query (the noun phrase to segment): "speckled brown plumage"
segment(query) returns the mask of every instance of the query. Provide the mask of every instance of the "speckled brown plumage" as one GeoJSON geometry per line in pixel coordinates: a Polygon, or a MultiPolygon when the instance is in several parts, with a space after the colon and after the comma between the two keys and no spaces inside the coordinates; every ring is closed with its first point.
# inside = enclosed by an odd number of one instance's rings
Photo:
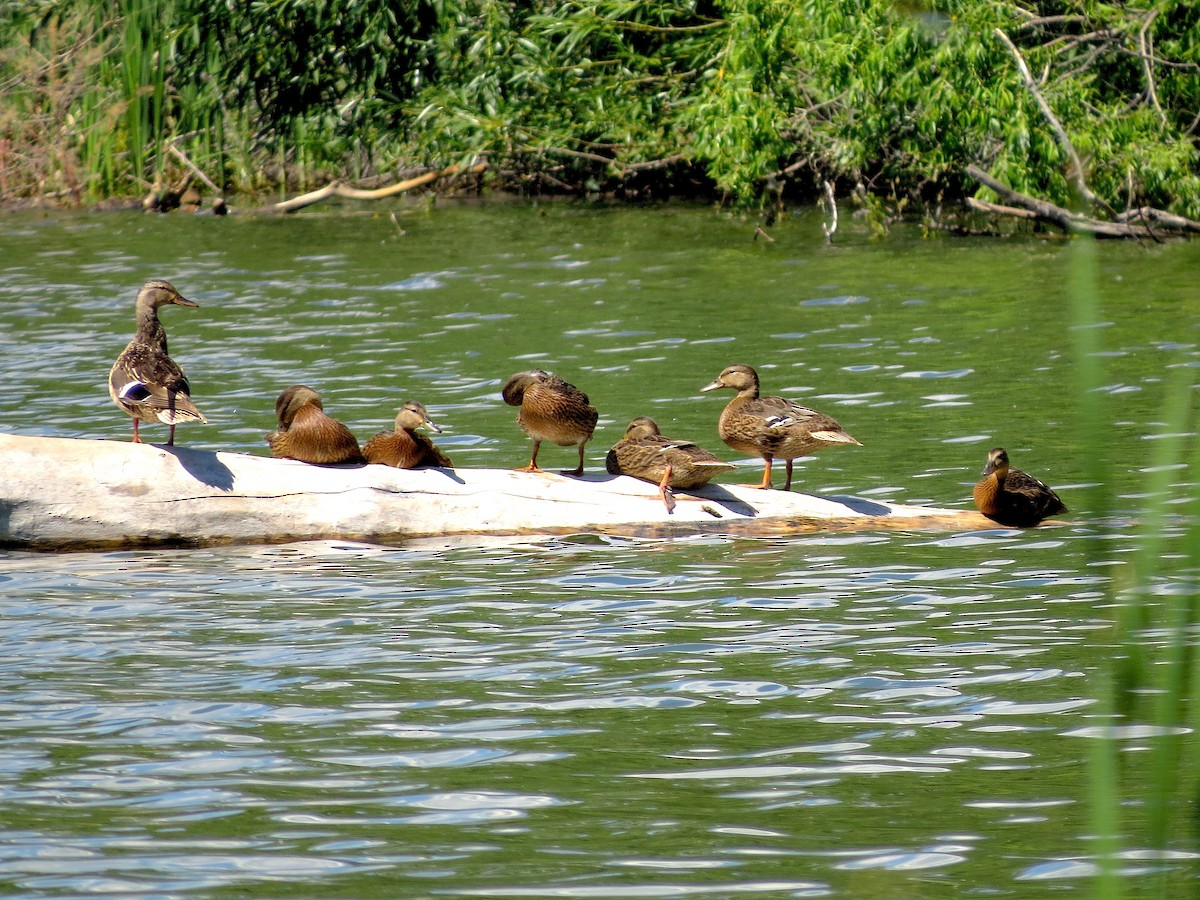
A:
{"type": "Polygon", "coordinates": [[[670,489],[693,489],[704,485],[720,470],[734,468],[733,464],[719,460],[714,454],[692,442],[673,440],[663,436],[655,420],[647,415],[631,420],[622,439],[609,450],[606,459],[606,469],[612,475],[627,475],[656,484],[668,512],[672,511],[676,504],[670,489]]]}
{"type": "Polygon", "coordinates": [[[133,418],[133,442],[141,442],[138,423],[142,420],[156,420],[171,426],[167,444],[172,446],[176,424],[185,421],[207,422],[203,415],[190,399],[190,385],[180,366],[168,355],[167,335],[158,317],[158,309],[165,305],[177,305],[195,308],[198,304],[181,296],[169,282],[162,280],[150,280],[141,287],[136,300],[136,334],[116,360],[109,373],[109,392],[114,402],[133,418]]]}
{"type": "Polygon", "coordinates": [[[748,365],[736,364],[725,368],[715,380],[700,390],[705,392],[727,387],[738,392],[722,411],[718,425],[719,434],[726,444],[742,453],[763,458],[765,462],[763,482],[756,486],[766,490],[771,487],[772,462],[776,459],[786,460],[786,480],[783,490],[790,490],[794,458],[808,455],[831,445],[844,444],[861,445],[859,441],[843,430],[836,419],[778,396],[760,397],[759,379],[755,370],[748,365]]]}
{"type": "Polygon", "coordinates": [[[978,510],[985,516],[1002,525],[1023,528],[1035,527],[1046,518],[1068,511],[1059,496],[1044,483],[1020,470],[1011,468],[1006,451],[1002,448],[992,448],[981,477],[973,489],[973,500],[978,510]]]}
{"type": "Polygon", "coordinates": [[[417,428],[426,426],[439,433],[443,430],[429,417],[424,406],[416,401],[407,401],[396,416],[394,432],[381,432],[369,440],[363,448],[363,454],[367,462],[401,468],[414,468],[427,466],[452,467],[452,462],[426,435],[416,432],[417,428]]]}
{"type": "Polygon", "coordinates": [[[276,402],[276,412],[279,428],[265,436],[273,457],[288,458],[319,465],[365,462],[357,441],[351,431],[342,423],[325,414],[320,396],[312,389],[303,385],[295,385],[282,391],[276,402]]]}
{"type": "Polygon", "coordinates": [[[521,407],[516,421],[534,442],[529,464],[517,471],[538,472],[537,457],[541,442],[550,441],[560,446],[577,446],[579,457],[578,468],[562,473],[578,476],[583,472],[584,446],[591,437],[598,419],[597,410],[590,405],[588,396],[573,385],[554,375],[539,369],[513,374],[502,390],[502,396],[507,404],[521,407]]]}

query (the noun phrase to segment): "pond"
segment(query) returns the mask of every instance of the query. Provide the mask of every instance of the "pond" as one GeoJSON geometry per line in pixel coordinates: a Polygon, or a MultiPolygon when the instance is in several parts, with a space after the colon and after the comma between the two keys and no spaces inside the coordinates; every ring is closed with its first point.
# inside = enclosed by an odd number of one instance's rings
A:
{"type": "MultiPolygon", "coordinates": [[[[389,426],[404,400],[419,399],[446,430],[436,440],[460,467],[519,467],[530,449],[498,391],[510,373],[535,366],[555,371],[588,392],[602,416],[586,460],[594,471],[631,417],[646,414],[739,465],[721,481],[757,482],[762,467],[721,444],[715,422],[730,393],[698,393],[728,363],[756,365],[765,388],[834,415],[864,446],[831,449],[797,466],[799,490],[964,508],[991,446],[1059,490],[1071,513],[1036,531],[876,532],[775,538],[427,540],[393,548],[336,542],[200,550],[0,555],[0,805],[0,884],[7,896],[636,897],[1034,897],[1091,892],[1097,848],[1089,808],[1088,760],[1105,725],[1097,695],[1113,645],[1114,590],[1135,551],[1170,373],[1200,364],[1200,243],[1096,245],[1111,509],[1089,509],[1091,460],[1072,351],[1070,284],[1075,248],[1058,239],[975,240],[896,231],[881,243],[851,217],[827,246],[816,211],[798,211],[755,241],[752,223],[703,208],[447,204],[311,211],[289,218],[10,214],[0,239],[0,431],[128,441],[132,423],[107,398],[107,368],[133,332],[133,297],[146,278],[169,278],[199,309],[167,308],[162,320],[209,424],[180,426],[179,444],[263,455],[278,391],[305,382],[363,439],[389,426]]],[[[1126,896],[1192,895],[1200,873],[1195,844],[1150,849],[1133,802],[1119,864],[1126,896]]],[[[1137,799],[1154,730],[1135,723],[1121,733],[1128,795],[1137,799]]],[[[1195,475],[1180,467],[1166,479],[1172,502],[1195,491],[1195,475]]],[[[1182,591],[1185,572],[1166,564],[1154,589],[1182,591]]],[[[540,463],[573,466],[574,450],[545,446],[540,463]]]]}

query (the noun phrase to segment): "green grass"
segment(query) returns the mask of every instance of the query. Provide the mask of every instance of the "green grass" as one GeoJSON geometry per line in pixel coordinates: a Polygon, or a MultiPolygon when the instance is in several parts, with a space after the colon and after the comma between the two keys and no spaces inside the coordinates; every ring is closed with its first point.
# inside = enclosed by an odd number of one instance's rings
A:
{"type": "MultiPolygon", "coordinates": [[[[1196,582],[1200,561],[1200,484],[1187,482],[1180,498],[1177,484],[1181,476],[1200,471],[1200,443],[1195,434],[1196,369],[1183,359],[1166,370],[1157,434],[1152,435],[1139,520],[1140,542],[1131,560],[1113,569],[1106,606],[1114,610],[1112,643],[1116,650],[1097,683],[1097,717],[1112,729],[1090,743],[1091,820],[1098,866],[1094,894],[1107,900],[1124,895],[1119,856],[1124,849],[1198,849],[1197,806],[1200,717],[1200,596],[1196,582]],[[1152,725],[1149,753],[1125,753],[1115,730],[1126,725],[1152,725]]],[[[1110,485],[1115,465],[1109,450],[1112,418],[1105,403],[1104,320],[1092,239],[1076,238],[1072,272],[1073,350],[1081,420],[1078,427],[1088,446],[1086,503],[1093,526],[1089,555],[1096,565],[1112,556],[1105,546],[1105,532],[1115,510],[1110,485]]],[[[1166,868],[1159,877],[1157,896],[1177,896],[1175,878],[1166,868]]]]}

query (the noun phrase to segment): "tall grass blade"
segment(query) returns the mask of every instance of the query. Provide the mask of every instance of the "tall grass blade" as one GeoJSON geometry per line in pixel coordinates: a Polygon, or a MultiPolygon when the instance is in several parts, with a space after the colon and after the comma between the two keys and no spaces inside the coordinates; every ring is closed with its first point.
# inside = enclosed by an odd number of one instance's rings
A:
{"type": "MultiPolygon", "coordinates": [[[[1101,341],[1102,322],[1097,281],[1094,240],[1079,236],[1072,242],[1070,296],[1072,315],[1072,349],[1080,418],[1080,432],[1084,437],[1087,511],[1092,523],[1085,552],[1094,565],[1105,557],[1101,528],[1106,528],[1112,507],[1107,432],[1110,419],[1102,390],[1105,381],[1101,341]]],[[[1090,753],[1091,822],[1098,865],[1095,896],[1108,900],[1117,900],[1122,892],[1115,865],[1120,827],[1120,797],[1115,740],[1106,731],[1116,720],[1113,673],[1103,672],[1097,681],[1097,716],[1101,724],[1101,736],[1088,742],[1090,753]]],[[[1119,615],[1113,643],[1123,644],[1123,633],[1119,615]]]]}
{"type": "Polygon", "coordinates": [[[1152,719],[1158,730],[1151,758],[1151,787],[1147,803],[1147,824],[1151,846],[1162,850],[1178,820],[1182,751],[1191,741],[1181,732],[1186,716],[1183,687],[1186,682],[1187,633],[1191,623],[1190,591],[1179,591],[1166,581],[1168,561],[1170,490],[1183,465],[1191,416],[1194,369],[1181,365],[1173,368],[1163,406],[1165,432],[1156,440],[1149,470],[1144,526],[1135,559],[1135,583],[1125,601],[1138,607],[1142,618],[1154,631],[1138,638],[1145,645],[1150,645],[1154,634],[1161,634],[1162,656],[1151,669],[1142,673],[1143,686],[1152,689],[1153,702],[1152,719]],[[1164,590],[1154,591],[1155,584],[1162,584],[1164,590]]]}

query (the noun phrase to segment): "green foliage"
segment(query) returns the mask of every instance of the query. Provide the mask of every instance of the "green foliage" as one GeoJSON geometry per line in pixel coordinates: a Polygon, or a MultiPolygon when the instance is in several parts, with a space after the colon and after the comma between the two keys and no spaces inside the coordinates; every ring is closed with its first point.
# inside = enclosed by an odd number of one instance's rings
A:
{"type": "Polygon", "coordinates": [[[894,209],[913,199],[939,203],[978,190],[963,169],[977,164],[1013,188],[1067,206],[1075,201],[1070,153],[1078,154],[1088,188],[1113,212],[1148,205],[1200,218],[1196,133],[1200,111],[1200,8],[1187,0],[1132,4],[943,0],[672,0],[653,4],[627,0],[249,0],[119,0],[115,14],[79,0],[21,0],[0,10],[0,80],[10,88],[0,96],[0,137],[24,144],[52,131],[23,129],[21,119],[33,110],[62,130],[25,189],[46,190],[48,173],[66,182],[82,169],[90,192],[119,192],[167,176],[169,146],[183,147],[206,169],[244,189],[320,175],[369,176],[391,166],[440,165],[484,158],[499,183],[543,189],[717,193],[742,206],[813,194],[825,181],[894,209]],[[1047,105],[1071,142],[1057,135],[1039,101],[1047,105]],[[57,77],[64,61],[77,68],[68,80],[57,77]],[[1020,74],[1020,61],[1034,74],[1032,87],[1020,74]]]}

